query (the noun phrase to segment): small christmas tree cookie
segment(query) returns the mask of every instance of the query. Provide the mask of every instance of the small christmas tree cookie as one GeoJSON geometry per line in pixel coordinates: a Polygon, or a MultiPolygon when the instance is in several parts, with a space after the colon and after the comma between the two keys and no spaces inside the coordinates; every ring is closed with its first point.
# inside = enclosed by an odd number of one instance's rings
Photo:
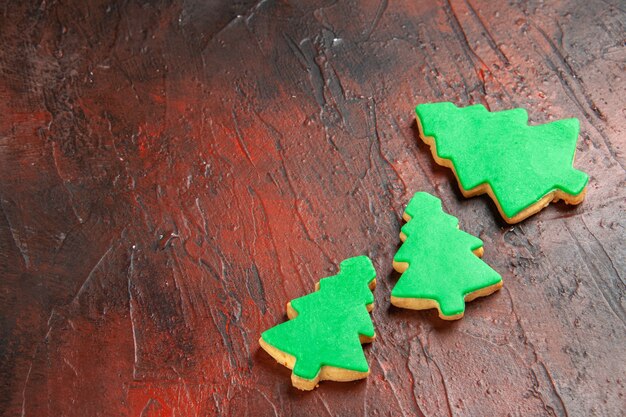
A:
{"type": "Polygon", "coordinates": [[[391,292],[391,301],[395,306],[417,310],[437,308],[442,319],[449,320],[460,319],[464,314],[466,301],[491,294],[502,287],[502,277],[479,258],[483,255],[483,241],[458,229],[458,219],[443,212],[440,200],[427,193],[418,191],[410,201],[403,216],[407,222],[401,229],[400,238],[404,242],[394,257],[393,263],[394,269],[403,274],[391,292]]]}
{"type": "Polygon", "coordinates": [[[316,292],[296,299],[287,304],[287,315],[290,320],[263,332],[259,341],[261,347],[280,363],[293,370],[291,379],[294,386],[302,390],[313,390],[320,380],[349,381],[366,378],[370,371],[361,344],[373,341],[375,333],[369,312],[373,309],[374,298],[371,291],[376,285],[375,270],[369,258],[365,256],[360,256],[341,261],[339,274],[321,280],[316,286],[316,292]]]}
{"type": "Polygon", "coordinates": [[[456,176],[463,194],[467,197],[487,193],[496,204],[503,218],[509,223],[516,223],[536,213],[553,201],[561,199],[570,204],[580,204],[585,196],[588,176],[572,167],[580,124],[577,119],[565,119],[541,125],[528,126],[528,113],[522,108],[490,113],[482,104],[459,108],[451,103],[443,102],[417,105],[416,111],[421,139],[430,146],[433,156],[437,163],[452,169],[456,176]]]}

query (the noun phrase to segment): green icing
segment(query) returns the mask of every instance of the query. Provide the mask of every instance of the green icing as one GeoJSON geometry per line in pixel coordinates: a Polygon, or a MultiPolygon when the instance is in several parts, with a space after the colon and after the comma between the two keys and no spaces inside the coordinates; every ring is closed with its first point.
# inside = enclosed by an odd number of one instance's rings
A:
{"type": "Polygon", "coordinates": [[[316,377],[322,366],[331,366],[361,372],[367,372],[369,368],[360,342],[359,335],[374,337],[375,332],[367,307],[374,302],[374,297],[368,285],[374,280],[376,272],[369,258],[364,255],[347,259],[341,262],[339,274],[321,280],[319,290],[315,292],[292,301],[291,306],[298,314],[295,318],[265,331],[261,336],[266,343],[297,358],[293,371],[295,375],[310,380],[316,377]]]}
{"type": "Polygon", "coordinates": [[[458,229],[458,219],[443,212],[440,200],[426,192],[419,192],[414,195],[405,211],[411,218],[401,229],[407,238],[394,257],[395,262],[409,263],[409,267],[402,275],[390,295],[400,298],[430,299],[438,302],[442,315],[453,316],[464,312],[465,308],[464,295],[501,282],[501,276],[472,252],[484,246],[481,240],[458,229]]]}
{"type": "Polygon", "coordinates": [[[547,194],[558,189],[572,196],[580,194],[588,183],[588,176],[572,167],[580,124],[577,119],[565,119],[537,126],[528,126],[528,116],[526,110],[520,108],[497,112],[490,112],[481,104],[458,109],[453,103],[443,102],[417,105],[416,111],[425,136],[433,136],[438,156],[452,161],[461,186],[468,191],[484,183],[490,185],[505,215],[510,218],[537,202],[547,194]]]}

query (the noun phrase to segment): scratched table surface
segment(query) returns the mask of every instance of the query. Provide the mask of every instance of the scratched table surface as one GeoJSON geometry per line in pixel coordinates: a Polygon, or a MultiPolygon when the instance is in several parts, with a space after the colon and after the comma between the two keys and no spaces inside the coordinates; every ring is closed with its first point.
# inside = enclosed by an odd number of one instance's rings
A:
{"type": "Polygon", "coordinates": [[[3,2],[0,8],[0,415],[5,416],[351,416],[355,415],[458,416],[619,416],[626,407],[626,249],[625,4],[619,0],[553,1],[422,0],[390,1],[116,1],[65,1],[3,2]],[[575,165],[591,175],[587,198],[581,206],[554,204],[518,225],[505,225],[488,197],[463,198],[450,171],[434,164],[428,148],[418,140],[413,106],[430,101],[451,101],[460,106],[481,103],[493,110],[525,107],[533,124],[574,116],[582,122],[575,165]],[[292,389],[289,372],[258,347],[260,332],[285,320],[285,302],[311,292],[319,278],[334,274],[341,259],[362,254],[370,255],[378,273],[373,319],[378,339],[365,349],[372,373],[366,380],[348,383],[324,382],[313,393],[292,389]],[[391,267],[405,203],[419,190],[436,194],[465,230],[485,241],[485,260],[504,276],[503,290],[469,304],[463,320],[444,323],[434,311],[418,312],[390,307],[389,294],[398,277],[391,267]]]}

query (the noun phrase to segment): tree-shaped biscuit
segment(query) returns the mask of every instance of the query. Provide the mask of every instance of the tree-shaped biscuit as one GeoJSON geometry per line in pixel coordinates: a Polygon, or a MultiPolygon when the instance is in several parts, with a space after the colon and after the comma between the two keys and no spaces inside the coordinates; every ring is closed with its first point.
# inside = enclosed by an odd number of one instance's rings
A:
{"type": "Polygon", "coordinates": [[[259,341],[261,347],[280,363],[293,370],[291,379],[294,386],[302,390],[313,390],[320,380],[349,381],[366,378],[370,371],[361,344],[373,341],[375,333],[369,312],[373,309],[374,298],[371,291],[375,286],[375,270],[369,258],[365,256],[360,256],[341,261],[339,274],[320,280],[316,287],[316,292],[291,301],[287,306],[287,314],[290,320],[263,332],[259,341]]]}
{"type": "Polygon", "coordinates": [[[402,227],[400,237],[404,242],[394,257],[393,265],[396,270],[403,273],[391,293],[391,303],[399,307],[419,310],[423,309],[438,308],[440,318],[448,320],[460,319],[464,314],[466,302],[482,296],[487,296],[502,287],[502,277],[479,258],[483,255],[483,241],[458,229],[458,219],[442,211],[441,200],[425,192],[417,192],[410,201],[403,216],[407,223],[402,227]]]}
{"type": "Polygon", "coordinates": [[[503,218],[509,223],[516,223],[539,211],[553,201],[561,199],[570,204],[580,204],[585,195],[588,176],[572,167],[580,124],[577,119],[565,119],[541,125],[529,126],[527,111],[521,108],[491,113],[481,104],[458,109],[453,103],[444,102],[418,105],[416,109],[418,126],[422,140],[430,146],[434,158],[438,164],[451,168],[456,176],[463,194],[467,197],[487,193],[496,204],[503,218]]]}

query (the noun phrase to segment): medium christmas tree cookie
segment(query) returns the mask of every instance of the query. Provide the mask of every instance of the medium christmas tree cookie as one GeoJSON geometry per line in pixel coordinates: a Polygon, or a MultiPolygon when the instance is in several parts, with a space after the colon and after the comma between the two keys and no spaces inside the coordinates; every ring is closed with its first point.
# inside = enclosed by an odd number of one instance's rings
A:
{"type": "Polygon", "coordinates": [[[391,303],[399,307],[419,310],[437,308],[442,319],[449,320],[460,319],[464,314],[466,301],[491,294],[502,287],[502,277],[479,258],[483,255],[483,241],[458,229],[458,219],[443,212],[440,200],[426,192],[417,192],[410,201],[402,217],[408,222],[401,228],[400,238],[404,242],[394,257],[393,263],[394,269],[403,274],[391,292],[391,303]]]}
{"type": "Polygon", "coordinates": [[[369,312],[373,309],[374,298],[371,291],[376,285],[375,270],[369,258],[365,256],[360,256],[341,261],[339,274],[321,280],[316,286],[316,292],[291,301],[287,306],[288,321],[263,332],[259,341],[261,347],[280,363],[293,370],[291,379],[294,386],[302,390],[313,390],[320,380],[349,381],[366,378],[370,371],[361,344],[373,341],[376,335],[369,312]]]}
{"type": "Polygon", "coordinates": [[[588,175],[572,167],[580,124],[577,119],[565,119],[541,125],[529,126],[527,112],[521,108],[491,113],[481,104],[458,109],[453,103],[443,102],[417,105],[416,111],[421,139],[430,146],[433,156],[437,163],[452,169],[456,176],[463,194],[467,197],[487,193],[496,204],[503,218],[509,223],[516,223],[536,213],[553,201],[561,199],[570,204],[580,204],[585,196],[588,175]]]}

